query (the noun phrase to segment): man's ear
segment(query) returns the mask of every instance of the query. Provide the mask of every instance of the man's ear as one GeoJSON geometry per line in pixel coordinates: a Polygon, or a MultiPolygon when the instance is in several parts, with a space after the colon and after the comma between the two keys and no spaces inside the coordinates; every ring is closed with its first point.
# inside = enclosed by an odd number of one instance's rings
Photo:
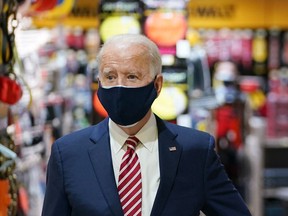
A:
{"type": "Polygon", "coordinates": [[[157,92],[157,96],[159,96],[160,93],[162,88],[163,82],[163,75],[162,74],[158,74],[156,77],[154,84],[157,92]]]}

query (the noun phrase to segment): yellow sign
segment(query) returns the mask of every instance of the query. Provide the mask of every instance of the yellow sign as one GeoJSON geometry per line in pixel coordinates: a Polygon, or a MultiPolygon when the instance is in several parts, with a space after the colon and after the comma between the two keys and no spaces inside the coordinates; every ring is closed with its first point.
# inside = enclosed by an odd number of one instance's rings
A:
{"type": "Polygon", "coordinates": [[[288,5],[288,1],[286,0],[270,0],[272,1],[266,0],[267,1],[266,10],[266,14],[265,19],[266,23],[270,26],[274,26],[283,28],[287,28],[288,26],[288,11],[287,13],[288,5]]]}
{"type": "Polygon", "coordinates": [[[221,28],[225,27],[244,28],[256,28],[283,27],[288,27],[288,21],[287,23],[288,15],[287,11],[288,5],[288,1],[278,0],[243,0],[239,1],[229,0],[223,0],[219,1],[211,0],[191,0],[188,4],[187,8],[188,20],[190,27],[199,28],[221,28]]]}
{"type": "MultiPolygon", "coordinates": [[[[225,27],[236,28],[269,28],[271,27],[288,28],[288,11],[287,13],[288,4],[287,0],[227,0],[190,0],[187,6],[188,26],[196,28],[221,28],[225,27]]],[[[72,0],[64,0],[63,5],[51,14],[47,17],[45,17],[45,13],[33,18],[33,23],[39,27],[48,27],[57,25],[59,22],[64,25],[75,26],[82,26],[83,28],[94,27],[98,27],[100,22],[98,16],[99,0],[73,0],[74,4],[68,16],[57,18],[52,18],[52,15],[59,15],[61,7],[67,8],[71,7],[72,0]]],[[[65,14],[65,10],[61,11],[65,14]]]]}

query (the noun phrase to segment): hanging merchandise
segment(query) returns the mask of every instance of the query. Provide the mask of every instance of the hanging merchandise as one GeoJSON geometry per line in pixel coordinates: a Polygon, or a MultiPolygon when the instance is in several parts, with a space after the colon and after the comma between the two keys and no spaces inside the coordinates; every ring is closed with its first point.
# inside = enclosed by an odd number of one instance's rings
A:
{"type": "Polygon", "coordinates": [[[281,45],[280,43],[281,33],[279,29],[271,29],[269,32],[269,37],[268,52],[269,50],[268,59],[268,70],[271,70],[279,68],[281,63],[280,64],[281,59],[280,54],[280,49],[281,45]]]}
{"type": "Polygon", "coordinates": [[[17,156],[15,152],[16,148],[11,136],[7,132],[6,130],[0,130],[0,189],[0,198],[1,196],[0,213],[2,215],[16,215],[17,211],[17,199],[18,197],[17,192],[18,188],[18,184],[15,173],[14,174],[15,169],[17,156]]]}
{"type": "Polygon", "coordinates": [[[30,7],[31,13],[36,12],[42,12],[47,11],[52,9],[58,4],[58,0],[38,0],[34,2],[32,0],[32,3],[30,7]]]}
{"type": "Polygon", "coordinates": [[[46,18],[59,18],[67,16],[72,9],[74,4],[75,0],[58,0],[56,6],[49,10],[44,13],[43,16],[46,18]]]}
{"type": "Polygon", "coordinates": [[[126,1],[120,0],[117,1],[113,0],[104,0],[106,1],[101,1],[100,6],[100,17],[101,23],[99,29],[99,31],[102,42],[105,42],[109,38],[114,35],[127,33],[136,34],[141,34],[141,22],[140,24],[142,18],[143,8],[141,1],[131,0],[126,1]]]}
{"type": "MultiPolygon", "coordinates": [[[[9,76],[1,76],[0,74],[0,90],[1,88],[0,97],[0,101],[7,104],[12,105],[16,104],[21,98],[22,96],[22,89],[20,85],[17,81],[17,77],[13,78],[12,78],[9,76]]],[[[14,73],[10,72],[9,74],[15,75],[14,73]]]]}
{"type": "Polygon", "coordinates": [[[161,117],[166,120],[173,121],[180,115],[187,111],[188,103],[188,96],[187,92],[188,88],[187,81],[187,72],[186,59],[176,59],[175,64],[167,66],[163,66],[162,72],[164,85],[158,98],[156,98],[152,106],[152,110],[161,117]]]}
{"type": "Polygon", "coordinates": [[[242,54],[243,54],[242,39],[242,35],[241,37],[242,30],[238,29],[233,29],[235,30],[231,30],[231,37],[229,47],[230,56],[230,60],[234,62],[236,65],[240,66],[241,62],[242,54]]]}
{"type": "MultiPolygon", "coordinates": [[[[7,114],[9,110],[10,105],[6,103],[2,103],[0,100],[0,119],[5,119],[7,116],[7,114]]],[[[1,120],[0,122],[0,128],[4,128],[5,127],[5,123],[3,123],[2,122],[3,126],[1,124],[1,120]]]]}
{"type": "Polygon", "coordinates": [[[160,94],[156,99],[152,106],[152,108],[153,112],[161,118],[167,120],[174,120],[187,109],[188,101],[187,94],[178,87],[168,86],[165,87],[163,87],[160,94]]]}
{"type": "Polygon", "coordinates": [[[268,53],[268,49],[267,34],[266,30],[262,29],[258,29],[255,33],[253,38],[252,47],[253,70],[253,73],[256,75],[266,76],[267,74],[267,65],[268,53]]]}
{"type": "Polygon", "coordinates": [[[284,137],[288,136],[288,68],[282,68],[277,70],[273,70],[269,72],[269,81],[268,79],[270,89],[267,95],[267,133],[268,137],[277,138],[284,137]]]}
{"type": "Polygon", "coordinates": [[[264,79],[258,76],[242,76],[240,82],[240,90],[245,94],[247,99],[248,105],[255,116],[262,116],[266,117],[266,98],[264,90],[264,79]]]}
{"type": "Polygon", "coordinates": [[[23,185],[19,185],[18,190],[18,211],[19,215],[28,215],[29,213],[29,208],[30,210],[29,206],[30,206],[28,193],[26,189],[23,185]]]}
{"type": "Polygon", "coordinates": [[[191,127],[199,130],[208,132],[214,135],[214,124],[212,120],[212,110],[216,108],[218,105],[211,87],[210,69],[208,63],[207,56],[206,52],[202,46],[196,46],[192,48],[190,56],[187,60],[188,68],[188,72],[189,100],[189,115],[191,123],[191,127]]]}
{"type": "Polygon", "coordinates": [[[211,111],[205,108],[199,107],[196,109],[190,109],[191,127],[197,130],[208,132],[212,134],[214,134],[214,127],[212,119],[211,111]]]}
{"type": "Polygon", "coordinates": [[[105,42],[108,38],[114,35],[121,34],[129,33],[134,34],[140,34],[141,28],[140,24],[138,20],[131,16],[109,16],[111,17],[107,17],[101,24],[100,29],[101,40],[105,42]]]}
{"type": "Polygon", "coordinates": [[[88,56],[88,59],[91,60],[91,64],[93,64],[95,59],[96,59],[97,55],[100,45],[100,37],[99,32],[97,29],[93,28],[89,28],[86,32],[84,40],[85,48],[86,51],[88,56]]]}
{"type": "Polygon", "coordinates": [[[187,30],[187,21],[185,15],[186,2],[185,0],[174,2],[176,1],[156,1],[148,0],[144,1],[145,7],[145,12],[144,31],[145,35],[153,41],[158,45],[161,54],[176,54],[176,45],[179,40],[185,39],[187,30]]]}
{"type": "Polygon", "coordinates": [[[246,30],[242,30],[240,36],[241,34],[241,41],[242,51],[240,61],[240,65],[241,70],[240,70],[242,74],[250,74],[251,76],[252,70],[252,47],[253,31],[249,29],[244,29],[246,30]]]}
{"type": "Polygon", "coordinates": [[[216,64],[213,79],[213,87],[215,94],[215,96],[217,100],[219,105],[228,104],[232,104],[239,99],[239,92],[240,94],[238,87],[238,76],[239,76],[237,67],[236,67],[235,63],[227,61],[223,61],[216,64]]]}
{"type": "Polygon", "coordinates": [[[283,42],[282,46],[281,55],[282,65],[284,66],[288,66],[288,31],[284,32],[283,38],[283,42]]]}
{"type": "Polygon", "coordinates": [[[188,27],[186,34],[186,38],[189,42],[191,47],[198,46],[204,45],[203,44],[203,39],[201,33],[203,31],[198,31],[197,29],[191,28],[188,27]]]}
{"type": "Polygon", "coordinates": [[[66,33],[65,40],[68,47],[74,50],[83,50],[85,46],[85,37],[83,27],[82,29],[79,25],[78,27],[72,28],[66,27],[66,33]]]}
{"type": "Polygon", "coordinates": [[[188,89],[189,96],[191,99],[209,95],[211,94],[211,86],[210,69],[208,63],[207,54],[203,47],[201,46],[196,46],[191,49],[191,50],[189,58],[187,60],[187,70],[188,68],[187,80],[189,91],[188,89]]]}
{"type": "Polygon", "coordinates": [[[19,81],[18,76],[14,72],[13,66],[14,66],[14,34],[15,27],[14,23],[17,23],[16,17],[16,13],[17,5],[15,1],[9,1],[4,3],[2,10],[1,8],[0,40],[0,44],[2,52],[1,51],[0,70],[0,90],[1,88],[0,97],[0,101],[12,105],[18,102],[22,96],[22,90],[19,81]]]}
{"type": "Polygon", "coordinates": [[[213,78],[213,88],[215,92],[215,96],[219,106],[216,108],[215,112],[217,128],[216,137],[220,139],[221,138],[226,137],[231,145],[238,149],[242,145],[243,139],[243,131],[244,125],[242,122],[244,119],[244,98],[239,89],[239,75],[238,70],[235,64],[231,62],[223,61],[225,62],[220,62],[216,65],[213,78]]]}
{"type": "Polygon", "coordinates": [[[21,99],[22,95],[22,84],[20,78],[19,80],[20,75],[16,74],[14,70],[16,50],[15,45],[15,37],[14,32],[18,24],[18,21],[16,17],[18,5],[18,2],[15,0],[10,0],[8,1],[2,1],[0,10],[1,15],[0,32],[0,45],[1,49],[0,58],[0,103],[5,103],[9,105],[13,105],[17,103],[21,99]]]}
{"type": "Polygon", "coordinates": [[[219,43],[218,51],[219,53],[219,61],[227,61],[232,59],[231,52],[231,48],[230,48],[232,45],[233,33],[231,29],[225,28],[223,28],[218,31],[219,43]]]}
{"type": "Polygon", "coordinates": [[[177,42],[185,37],[186,29],[186,22],[185,18],[182,14],[174,12],[163,12],[157,11],[155,12],[150,14],[147,18],[145,22],[145,34],[158,45],[164,47],[175,46],[177,42]]]}
{"type": "Polygon", "coordinates": [[[241,180],[242,165],[241,154],[241,150],[243,149],[245,138],[247,121],[246,102],[244,97],[239,88],[239,72],[235,63],[227,61],[223,61],[216,64],[213,79],[213,87],[215,92],[215,96],[219,106],[213,111],[213,115],[215,123],[215,132],[216,148],[222,162],[229,177],[233,182],[236,188],[238,189],[242,196],[244,196],[244,186],[241,180]]]}
{"type": "Polygon", "coordinates": [[[18,7],[17,12],[19,16],[23,16],[23,17],[29,14],[30,10],[30,9],[32,2],[31,0],[22,0],[17,2],[19,2],[19,3],[18,7]]]}
{"type": "MultiPolygon", "coordinates": [[[[253,31],[249,29],[233,29],[223,28],[217,29],[213,28],[205,29],[196,29],[189,26],[186,37],[192,48],[200,47],[206,52],[208,64],[210,69],[212,70],[215,64],[220,61],[231,61],[235,63],[239,69],[242,75],[256,75],[253,71],[253,56],[252,49],[254,44],[254,48],[261,47],[260,43],[253,43],[253,31]]],[[[259,60],[261,56],[256,55],[259,60]]],[[[268,55],[266,52],[266,58],[268,55]]]]}
{"type": "Polygon", "coordinates": [[[206,37],[205,44],[205,46],[207,50],[208,60],[210,65],[213,66],[216,62],[221,61],[236,60],[240,58],[239,55],[241,56],[242,48],[241,50],[242,45],[240,39],[238,34],[236,39],[234,31],[231,29],[226,28],[222,28],[218,30],[207,30],[205,37],[206,37]]]}
{"type": "Polygon", "coordinates": [[[210,69],[219,59],[219,54],[218,50],[220,46],[219,45],[220,41],[218,35],[218,31],[214,29],[208,29],[207,31],[206,29],[203,35],[204,39],[204,47],[207,53],[207,58],[210,69]]]}
{"type": "Polygon", "coordinates": [[[240,30],[234,30],[226,28],[222,28],[220,29],[209,29],[205,30],[203,35],[204,39],[204,47],[207,52],[208,61],[210,68],[214,67],[214,64],[220,61],[232,61],[236,63],[237,65],[240,63],[242,52],[242,44],[240,30]]]}
{"type": "Polygon", "coordinates": [[[241,122],[243,119],[243,107],[239,105],[237,108],[235,103],[235,106],[233,107],[230,105],[224,105],[220,107],[215,110],[216,121],[217,123],[216,132],[217,140],[223,138],[228,139],[228,140],[230,144],[234,149],[238,149],[243,143],[243,141],[242,130],[243,130],[241,122]]]}
{"type": "Polygon", "coordinates": [[[0,192],[1,200],[0,211],[0,215],[8,215],[8,208],[12,201],[10,196],[9,193],[10,188],[9,183],[10,182],[6,179],[7,180],[0,180],[0,192]]]}
{"type": "Polygon", "coordinates": [[[44,181],[43,178],[46,161],[45,155],[46,149],[50,149],[50,146],[46,146],[44,121],[44,115],[45,110],[43,106],[38,104],[38,107],[31,107],[30,111],[20,114],[14,123],[15,133],[14,131],[15,142],[18,148],[17,152],[18,156],[15,172],[17,176],[18,183],[18,212],[27,215],[41,215],[41,208],[44,193],[41,185],[44,181]]]}

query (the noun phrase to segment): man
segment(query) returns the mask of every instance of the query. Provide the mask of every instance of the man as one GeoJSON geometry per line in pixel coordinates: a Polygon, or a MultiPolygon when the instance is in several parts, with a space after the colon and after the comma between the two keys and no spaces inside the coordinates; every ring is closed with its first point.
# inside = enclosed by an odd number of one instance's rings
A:
{"type": "Polygon", "coordinates": [[[246,216],[250,215],[249,211],[238,193],[227,176],[214,149],[214,139],[209,134],[162,121],[152,113],[151,106],[154,100],[160,94],[163,80],[161,73],[161,59],[157,46],[143,35],[128,35],[115,35],[105,43],[98,56],[99,76],[99,84],[98,97],[110,116],[98,124],[63,137],[57,140],[53,145],[47,173],[47,185],[42,216],[49,216],[77,215],[82,216],[119,216],[123,215],[162,216],[198,216],[202,210],[207,216],[246,216]]]}

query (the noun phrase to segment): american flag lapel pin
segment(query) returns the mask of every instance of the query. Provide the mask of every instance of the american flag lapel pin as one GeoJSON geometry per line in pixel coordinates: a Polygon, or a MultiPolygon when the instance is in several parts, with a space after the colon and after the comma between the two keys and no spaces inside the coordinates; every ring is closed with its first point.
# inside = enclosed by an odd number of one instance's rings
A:
{"type": "Polygon", "coordinates": [[[171,152],[176,151],[176,146],[171,146],[173,147],[169,147],[169,151],[171,152]]]}

